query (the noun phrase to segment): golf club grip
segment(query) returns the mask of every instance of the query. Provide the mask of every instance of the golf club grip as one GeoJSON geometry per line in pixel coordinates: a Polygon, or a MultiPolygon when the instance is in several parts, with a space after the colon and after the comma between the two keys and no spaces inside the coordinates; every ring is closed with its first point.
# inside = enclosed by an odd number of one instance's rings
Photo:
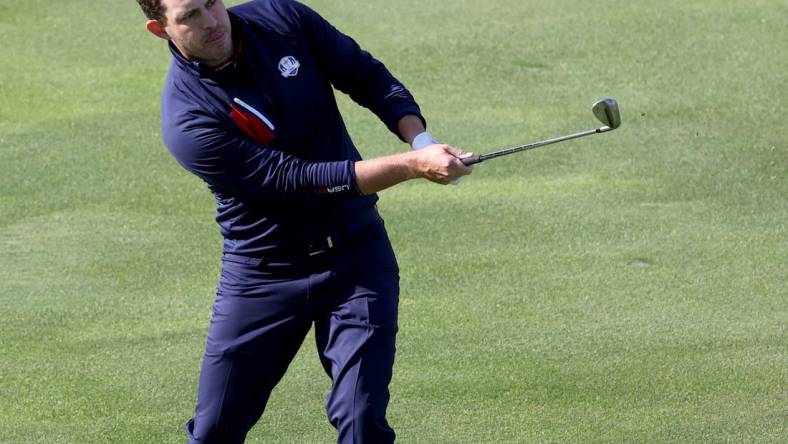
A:
{"type": "Polygon", "coordinates": [[[464,158],[460,159],[462,163],[466,166],[468,166],[481,162],[481,155],[474,155],[464,158]]]}

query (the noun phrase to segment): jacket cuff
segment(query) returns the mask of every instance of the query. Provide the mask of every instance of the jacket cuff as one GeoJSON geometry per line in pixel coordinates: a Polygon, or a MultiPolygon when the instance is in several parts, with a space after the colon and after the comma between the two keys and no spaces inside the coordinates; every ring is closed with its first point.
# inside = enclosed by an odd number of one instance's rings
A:
{"type": "Polygon", "coordinates": [[[355,174],[355,162],[351,160],[346,161],[328,162],[313,165],[316,167],[313,171],[312,188],[314,194],[321,195],[348,196],[357,196],[361,194],[358,187],[355,174]]]}
{"type": "Polygon", "coordinates": [[[420,119],[426,130],[427,126],[425,118],[421,115],[419,107],[414,105],[415,106],[402,107],[397,109],[385,118],[384,122],[389,130],[393,133],[401,140],[406,143],[408,142],[399,132],[398,123],[402,118],[408,115],[414,115],[420,119]]]}

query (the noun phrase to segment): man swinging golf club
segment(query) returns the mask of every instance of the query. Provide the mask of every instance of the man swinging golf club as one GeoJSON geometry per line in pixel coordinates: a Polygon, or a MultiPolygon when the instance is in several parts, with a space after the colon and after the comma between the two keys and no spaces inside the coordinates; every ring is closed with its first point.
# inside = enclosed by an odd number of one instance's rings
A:
{"type": "Polygon", "coordinates": [[[412,94],[378,61],[304,4],[289,0],[255,0],[227,10],[221,0],[138,0],[151,33],[168,41],[173,58],[163,89],[161,119],[164,142],[180,165],[205,181],[217,200],[216,218],[224,239],[221,272],[200,375],[196,411],[185,427],[191,443],[241,443],[261,416],[273,387],[279,382],[313,324],[319,358],[333,385],[325,403],[329,421],[337,429],[339,443],[391,443],[396,436],[386,419],[397,329],[398,267],[382,221],[375,208],[376,192],[410,179],[423,178],[445,185],[472,171],[460,161],[471,154],[447,145],[434,144],[412,94]],[[363,161],[346,131],[333,94],[332,85],[375,113],[397,137],[421,149],[363,161]]]}

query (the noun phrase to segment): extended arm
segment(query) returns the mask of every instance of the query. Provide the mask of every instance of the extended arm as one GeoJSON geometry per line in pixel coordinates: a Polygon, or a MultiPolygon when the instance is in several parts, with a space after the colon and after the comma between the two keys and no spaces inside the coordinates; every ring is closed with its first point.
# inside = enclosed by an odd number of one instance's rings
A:
{"type": "MultiPolygon", "coordinates": [[[[470,155],[448,145],[433,145],[421,150],[407,152],[363,161],[307,162],[283,152],[263,147],[222,127],[221,123],[205,117],[188,115],[181,119],[182,123],[178,131],[164,131],[165,143],[181,165],[210,184],[238,195],[261,199],[265,199],[294,193],[344,195],[371,194],[410,179],[424,178],[437,183],[446,184],[472,171],[458,159],[470,155]]],[[[408,127],[408,122],[404,121],[405,132],[409,134],[420,129],[418,124],[408,127]]]]}
{"type": "Polygon", "coordinates": [[[464,175],[470,174],[472,170],[463,164],[459,159],[471,154],[447,145],[432,145],[424,149],[355,162],[355,172],[357,187],[362,194],[369,194],[374,193],[411,179],[422,178],[445,185],[464,175]]]}

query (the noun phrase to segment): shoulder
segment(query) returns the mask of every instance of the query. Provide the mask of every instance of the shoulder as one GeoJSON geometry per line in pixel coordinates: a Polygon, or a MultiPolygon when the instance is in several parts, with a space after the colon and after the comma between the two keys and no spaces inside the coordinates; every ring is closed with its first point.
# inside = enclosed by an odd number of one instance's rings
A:
{"type": "Polygon", "coordinates": [[[179,66],[173,62],[170,66],[163,86],[161,99],[162,103],[162,121],[170,121],[179,117],[185,114],[190,114],[206,106],[206,101],[207,95],[197,76],[179,66]]]}
{"type": "Polygon", "coordinates": [[[253,0],[228,9],[231,13],[251,24],[265,27],[281,34],[291,34],[300,32],[311,21],[318,17],[316,12],[304,4],[294,0],[253,0]]]}
{"type": "Polygon", "coordinates": [[[298,2],[291,0],[254,0],[227,9],[232,13],[245,20],[253,23],[271,26],[273,27],[290,26],[297,23],[302,18],[303,12],[309,8],[298,2]]]}
{"type": "Polygon", "coordinates": [[[196,76],[179,68],[175,63],[170,68],[163,86],[161,101],[161,125],[162,135],[166,146],[174,153],[183,149],[190,149],[193,144],[193,137],[204,128],[215,128],[222,125],[223,117],[226,113],[222,109],[222,104],[215,94],[210,91],[196,76]]]}

